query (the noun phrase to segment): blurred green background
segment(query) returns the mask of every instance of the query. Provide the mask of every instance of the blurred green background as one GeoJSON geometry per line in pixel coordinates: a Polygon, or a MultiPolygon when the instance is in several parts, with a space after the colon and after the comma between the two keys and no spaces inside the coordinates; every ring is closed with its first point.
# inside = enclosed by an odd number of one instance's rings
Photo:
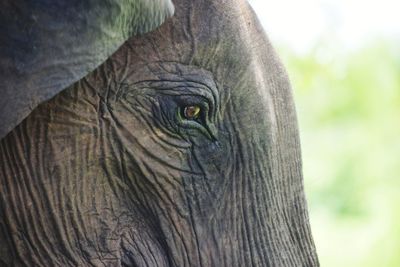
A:
{"type": "Polygon", "coordinates": [[[293,86],[299,121],[303,156],[305,184],[313,233],[321,265],[327,267],[400,267],[400,55],[400,18],[396,25],[392,25],[390,14],[380,10],[379,5],[390,4],[385,8],[399,11],[400,7],[393,6],[395,2],[386,3],[382,2],[370,7],[369,13],[360,11],[365,7],[360,3],[359,10],[353,0],[355,11],[348,17],[359,23],[353,26],[344,14],[351,13],[349,2],[339,1],[333,6],[327,1],[304,1],[296,8],[297,17],[285,11],[291,3],[282,3],[282,9],[276,8],[275,3],[251,1],[288,71],[293,86]],[[283,17],[268,20],[268,14],[283,17]],[[303,2],[307,8],[302,14],[303,2]],[[262,10],[270,10],[265,15],[262,10]],[[381,22],[389,18],[387,24],[381,22]],[[303,25],[301,19],[307,20],[303,25]],[[313,13],[321,11],[317,16],[313,13]],[[287,35],[293,35],[291,40],[287,35]]]}
{"type": "Polygon", "coordinates": [[[299,120],[303,154],[305,185],[308,199],[313,232],[322,266],[365,266],[378,267],[387,266],[396,267],[400,266],[400,139],[400,55],[398,47],[384,40],[380,40],[365,45],[362,49],[346,53],[334,53],[323,50],[327,47],[322,44],[316,44],[315,48],[307,54],[299,56],[280,46],[281,56],[287,67],[294,89],[299,120]]]}

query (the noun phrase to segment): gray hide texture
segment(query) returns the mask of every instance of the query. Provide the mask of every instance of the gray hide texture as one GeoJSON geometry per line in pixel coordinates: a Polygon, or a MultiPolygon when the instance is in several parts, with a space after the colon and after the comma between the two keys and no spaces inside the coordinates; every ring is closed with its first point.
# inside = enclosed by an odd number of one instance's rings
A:
{"type": "Polygon", "coordinates": [[[133,35],[149,31],[160,25],[165,19],[173,14],[174,9],[171,0],[21,0],[2,0],[0,6],[0,140],[27,116],[38,104],[49,99],[86,75],[106,60],[125,41],[133,35]]]}
{"type": "Polygon", "coordinates": [[[252,10],[246,0],[175,0],[175,15],[154,32],[131,38],[98,68],[48,101],[39,105],[27,118],[0,141],[0,262],[7,266],[135,266],[206,267],[319,266],[311,232],[303,186],[302,167],[297,122],[290,84],[284,69],[252,10]],[[198,117],[187,116],[186,110],[192,106],[201,110],[198,117]]]}

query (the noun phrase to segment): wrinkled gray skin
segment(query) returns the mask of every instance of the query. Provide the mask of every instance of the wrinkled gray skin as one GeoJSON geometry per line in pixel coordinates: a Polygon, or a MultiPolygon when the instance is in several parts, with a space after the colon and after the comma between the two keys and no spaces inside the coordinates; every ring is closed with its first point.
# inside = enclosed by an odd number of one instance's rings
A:
{"type": "Polygon", "coordinates": [[[49,101],[40,105],[17,127],[0,142],[0,262],[14,266],[319,266],[310,230],[302,182],[300,153],[296,117],[289,83],[286,74],[249,6],[244,0],[176,0],[175,16],[154,32],[130,39],[100,67],[49,101]],[[182,109],[194,105],[201,107],[201,116],[196,120],[185,118],[182,109]]]}

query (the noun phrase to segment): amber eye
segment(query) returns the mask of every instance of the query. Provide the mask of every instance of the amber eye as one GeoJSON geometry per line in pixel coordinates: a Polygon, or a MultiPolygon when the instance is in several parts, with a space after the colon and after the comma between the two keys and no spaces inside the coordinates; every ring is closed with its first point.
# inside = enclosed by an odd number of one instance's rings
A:
{"type": "Polygon", "coordinates": [[[193,120],[199,118],[201,109],[199,106],[195,105],[193,106],[186,106],[183,111],[183,114],[186,119],[193,120]]]}

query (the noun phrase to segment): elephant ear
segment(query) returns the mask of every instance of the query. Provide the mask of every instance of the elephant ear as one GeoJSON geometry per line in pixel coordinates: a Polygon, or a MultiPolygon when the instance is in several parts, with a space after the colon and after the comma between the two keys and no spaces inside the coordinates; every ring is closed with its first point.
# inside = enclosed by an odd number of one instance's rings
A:
{"type": "Polygon", "coordinates": [[[134,35],[147,32],[157,27],[167,18],[173,15],[174,7],[170,0],[56,0],[2,0],[0,11],[0,140],[24,119],[37,105],[51,98],[61,91],[82,78],[102,63],[129,38],[134,35]]]}

